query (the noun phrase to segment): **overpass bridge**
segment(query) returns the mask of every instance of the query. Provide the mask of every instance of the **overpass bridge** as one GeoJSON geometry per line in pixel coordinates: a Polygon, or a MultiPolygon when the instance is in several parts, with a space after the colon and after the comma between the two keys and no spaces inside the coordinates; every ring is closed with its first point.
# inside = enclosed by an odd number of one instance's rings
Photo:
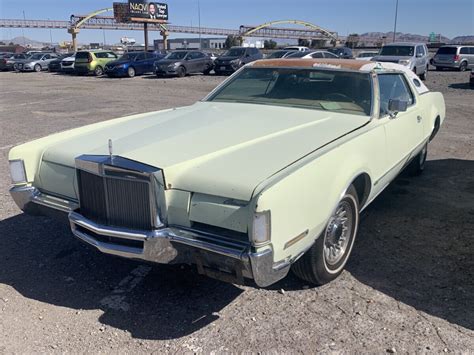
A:
{"type": "MultiPolygon", "coordinates": [[[[161,25],[148,24],[147,31],[159,31],[165,39],[169,33],[180,33],[219,36],[227,36],[231,35],[239,38],[252,37],[282,39],[297,39],[320,40],[337,39],[337,33],[326,30],[320,27],[307,22],[295,20],[284,20],[271,22],[257,26],[242,26],[238,29],[213,28],[209,27],[181,26],[171,24],[161,25]],[[279,24],[291,24],[301,26],[305,28],[291,28],[273,27],[279,24]]],[[[81,29],[108,30],[144,31],[145,27],[144,24],[131,22],[117,22],[113,16],[100,16],[99,14],[110,11],[110,9],[103,9],[89,15],[72,15],[69,21],[53,20],[0,19],[0,28],[25,28],[48,29],[65,29],[72,35],[74,44],[76,41],[76,36],[81,29]]]]}

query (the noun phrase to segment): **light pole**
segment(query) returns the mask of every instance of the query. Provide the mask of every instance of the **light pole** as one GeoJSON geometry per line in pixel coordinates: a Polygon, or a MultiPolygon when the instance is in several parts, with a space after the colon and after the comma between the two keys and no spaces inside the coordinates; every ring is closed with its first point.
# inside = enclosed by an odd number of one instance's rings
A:
{"type": "Polygon", "coordinates": [[[198,19],[199,25],[198,23],[199,29],[199,49],[202,50],[202,46],[201,29],[201,17],[200,4],[200,0],[198,0],[198,19]]]}
{"type": "MultiPolygon", "coordinates": [[[[50,34],[50,43],[51,49],[53,48],[53,44],[52,33],[51,27],[49,30],[50,34]]],[[[49,21],[50,21],[49,17],[48,20],[49,21]]]]}
{"type": "MultiPolygon", "coordinates": [[[[26,41],[24,32],[24,28],[22,26],[22,30],[23,44],[26,49],[26,41]]],[[[25,11],[23,9],[23,18],[25,22],[26,20],[25,11]]]]}
{"type": "Polygon", "coordinates": [[[393,38],[393,42],[395,42],[396,38],[397,23],[398,17],[398,8],[399,0],[396,0],[396,4],[395,19],[394,27],[393,38]]]}

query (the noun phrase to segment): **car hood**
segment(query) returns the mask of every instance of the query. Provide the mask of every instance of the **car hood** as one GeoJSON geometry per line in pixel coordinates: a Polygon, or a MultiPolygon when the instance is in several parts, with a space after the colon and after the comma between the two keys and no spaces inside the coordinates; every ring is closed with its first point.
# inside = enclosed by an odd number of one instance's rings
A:
{"type": "Polygon", "coordinates": [[[371,59],[374,61],[382,61],[393,62],[401,60],[411,59],[413,57],[409,56],[375,56],[371,59]]]}
{"type": "Polygon", "coordinates": [[[164,59],[160,59],[162,60],[157,60],[155,63],[158,65],[170,65],[176,63],[181,63],[184,61],[182,60],[178,60],[164,59]]]}
{"type": "Polygon", "coordinates": [[[83,154],[98,155],[108,155],[108,139],[113,141],[113,154],[163,169],[167,188],[172,188],[249,201],[255,189],[260,183],[301,158],[347,133],[364,125],[369,121],[369,117],[315,110],[246,104],[201,102],[189,107],[141,115],[129,120],[118,120],[116,124],[79,134],[66,134],[64,139],[46,149],[42,160],[73,168],[75,158],[83,154]]]}
{"type": "Polygon", "coordinates": [[[243,57],[241,56],[222,56],[215,59],[218,61],[231,61],[236,59],[240,59],[243,57]]]}

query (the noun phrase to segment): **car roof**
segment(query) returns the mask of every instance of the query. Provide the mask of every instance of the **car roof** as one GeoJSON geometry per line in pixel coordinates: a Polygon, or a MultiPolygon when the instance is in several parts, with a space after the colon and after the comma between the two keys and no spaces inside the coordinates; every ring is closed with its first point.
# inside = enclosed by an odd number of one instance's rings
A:
{"type": "Polygon", "coordinates": [[[425,45],[425,43],[417,42],[396,42],[388,44],[384,45],[386,46],[412,46],[421,45],[425,45]]]}

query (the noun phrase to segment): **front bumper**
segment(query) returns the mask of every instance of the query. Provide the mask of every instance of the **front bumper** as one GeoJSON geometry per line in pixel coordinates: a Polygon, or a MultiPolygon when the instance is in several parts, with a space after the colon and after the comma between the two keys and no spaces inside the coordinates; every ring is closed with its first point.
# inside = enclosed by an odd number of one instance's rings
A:
{"type": "Polygon", "coordinates": [[[52,210],[67,213],[72,232],[79,239],[104,253],[127,258],[162,264],[195,264],[201,274],[228,282],[240,284],[244,284],[244,278],[253,279],[259,287],[266,287],[273,284],[282,279],[288,274],[291,262],[287,260],[275,263],[273,259],[273,250],[270,246],[256,252],[249,244],[232,241],[226,238],[176,226],[170,226],[151,231],[138,231],[101,225],[85,218],[79,213],[79,205],[74,201],[70,201],[47,195],[32,186],[14,187],[9,191],[17,205],[26,213],[38,215],[44,214],[49,215],[52,210]]]}
{"type": "Polygon", "coordinates": [[[177,71],[178,67],[155,67],[155,74],[157,75],[161,75],[165,76],[168,75],[172,76],[177,75],[177,71]]]}
{"type": "Polygon", "coordinates": [[[104,73],[109,76],[113,77],[126,76],[127,74],[127,68],[122,67],[116,68],[118,67],[111,68],[106,66],[104,69],[104,73]]]}
{"type": "Polygon", "coordinates": [[[224,73],[232,73],[238,70],[239,68],[239,66],[238,65],[226,64],[219,63],[215,63],[215,67],[214,68],[215,72],[224,73]]]}

